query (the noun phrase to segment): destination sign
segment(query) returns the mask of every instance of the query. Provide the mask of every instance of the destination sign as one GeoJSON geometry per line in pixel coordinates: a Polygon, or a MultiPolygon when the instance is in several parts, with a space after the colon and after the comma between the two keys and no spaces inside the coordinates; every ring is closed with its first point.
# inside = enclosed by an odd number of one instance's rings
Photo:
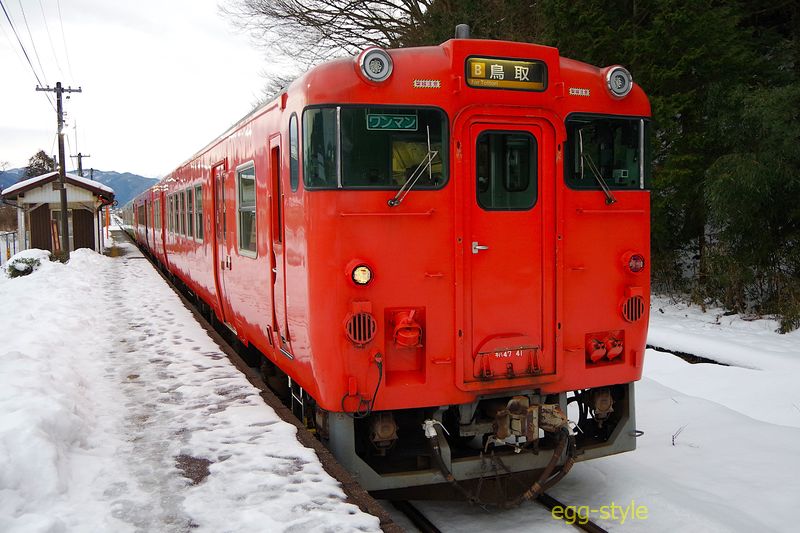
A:
{"type": "Polygon", "coordinates": [[[407,131],[417,131],[417,116],[404,114],[373,114],[367,114],[367,130],[384,130],[407,131]]]}
{"type": "Polygon", "coordinates": [[[546,87],[546,66],[544,62],[538,61],[476,57],[469,57],[466,66],[467,75],[466,80],[468,86],[478,88],[493,88],[535,91],[543,91],[546,87]]]}

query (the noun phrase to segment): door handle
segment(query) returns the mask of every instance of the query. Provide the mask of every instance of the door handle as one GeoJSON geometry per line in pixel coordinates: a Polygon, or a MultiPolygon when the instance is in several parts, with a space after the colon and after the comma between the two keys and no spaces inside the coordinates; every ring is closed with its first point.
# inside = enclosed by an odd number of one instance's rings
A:
{"type": "Polygon", "coordinates": [[[227,267],[230,271],[231,267],[231,258],[229,255],[227,258],[227,267]]]}
{"type": "Polygon", "coordinates": [[[484,245],[480,245],[477,241],[473,241],[472,244],[472,253],[475,254],[479,253],[479,251],[484,250],[488,250],[489,248],[490,247],[484,245]]]}

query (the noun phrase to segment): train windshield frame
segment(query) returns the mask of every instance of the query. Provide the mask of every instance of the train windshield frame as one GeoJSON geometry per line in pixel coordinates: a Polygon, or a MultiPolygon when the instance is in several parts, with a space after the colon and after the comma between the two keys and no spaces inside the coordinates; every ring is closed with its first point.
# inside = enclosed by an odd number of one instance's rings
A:
{"type": "Polygon", "coordinates": [[[303,157],[303,182],[306,189],[391,190],[399,190],[429,154],[436,153],[429,167],[414,184],[414,190],[434,190],[443,188],[449,180],[449,120],[443,109],[427,106],[332,105],[307,107],[304,111],[302,121],[303,157]]]}
{"type": "Polygon", "coordinates": [[[640,117],[582,114],[571,114],[566,121],[567,141],[565,145],[564,172],[565,182],[569,188],[579,190],[601,190],[605,188],[612,190],[649,190],[651,180],[650,119],[640,117]]]}

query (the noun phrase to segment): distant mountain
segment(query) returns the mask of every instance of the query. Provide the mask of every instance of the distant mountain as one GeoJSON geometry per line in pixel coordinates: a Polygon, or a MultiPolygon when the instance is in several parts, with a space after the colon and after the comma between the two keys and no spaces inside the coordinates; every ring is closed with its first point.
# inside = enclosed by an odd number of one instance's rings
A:
{"type": "Polygon", "coordinates": [[[16,183],[21,179],[24,174],[25,168],[18,168],[16,169],[12,169],[5,171],[0,171],[0,189],[4,189],[7,187],[16,183]]]}
{"type": "MultiPolygon", "coordinates": [[[[115,190],[115,197],[121,207],[141,192],[155,184],[158,180],[126,172],[122,173],[111,171],[106,171],[94,170],[92,174],[88,171],[84,171],[85,177],[92,179],[110,187],[115,190]]],[[[0,171],[0,189],[3,189],[19,181],[24,176],[25,168],[17,168],[4,171],[0,171]]],[[[76,170],[70,170],[69,173],[77,174],[76,170]]]]}

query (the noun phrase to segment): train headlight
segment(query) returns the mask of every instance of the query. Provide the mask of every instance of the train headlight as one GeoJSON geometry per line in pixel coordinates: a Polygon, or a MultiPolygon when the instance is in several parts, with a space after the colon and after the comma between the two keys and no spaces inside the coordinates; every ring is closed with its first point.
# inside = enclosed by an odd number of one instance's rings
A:
{"type": "Polygon", "coordinates": [[[645,269],[646,265],[645,257],[642,254],[631,251],[626,253],[622,257],[622,264],[625,269],[632,273],[637,274],[641,272],[645,269]]]}
{"type": "Polygon", "coordinates": [[[352,269],[351,278],[354,283],[358,285],[364,286],[370,283],[371,279],[372,281],[373,274],[370,268],[367,265],[361,264],[352,269]]]}
{"type": "Polygon", "coordinates": [[[358,63],[361,73],[370,81],[378,83],[382,82],[389,78],[393,70],[393,63],[389,54],[385,50],[375,47],[365,49],[358,57],[358,63]]]}
{"type": "Polygon", "coordinates": [[[621,98],[627,96],[631,91],[633,84],[632,77],[628,70],[621,66],[616,65],[609,68],[606,74],[606,82],[609,90],[614,97],[621,98]]]}
{"type": "Polygon", "coordinates": [[[628,267],[631,272],[636,273],[641,272],[645,267],[645,260],[643,256],[638,254],[635,254],[630,257],[628,264],[628,267]]]}

